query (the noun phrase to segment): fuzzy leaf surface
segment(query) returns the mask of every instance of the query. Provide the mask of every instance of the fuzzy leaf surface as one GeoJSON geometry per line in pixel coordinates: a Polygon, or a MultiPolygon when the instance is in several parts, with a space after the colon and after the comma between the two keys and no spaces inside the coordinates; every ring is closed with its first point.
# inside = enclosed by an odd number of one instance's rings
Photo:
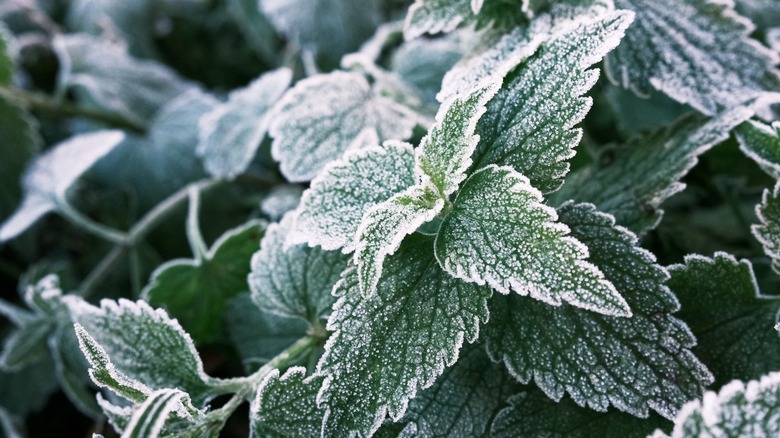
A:
{"type": "Polygon", "coordinates": [[[471,17],[480,11],[483,0],[416,0],[409,9],[405,20],[404,29],[405,39],[410,40],[426,34],[434,34],[452,31],[466,19],[471,17]]]}
{"type": "Polygon", "coordinates": [[[774,122],[771,126],[755,121],[750,120],[740,126],[736,131],[737,137],[740,143],[740,149],[749,157],[753,160],[768,174],[777,180],[780,179],[780,122],[774,122]]]}
{"type": "Polygon", "coordinates": [[[387,415],[396,420],[401,418],[418,389],[430,386],[446,367],[455,363],[464,340],[472,342],[477,338],[479,323],[487,320],[487,301],[491,294],[491,289],[458,281],[442,270],[434,259],[432,238],[416,234],[404,240],[399,250],[387,259],[375,295],[365,298],[360,294],[357,270],[349,269],[333,291],[339,298],[327,327],[334,332],[326,345],[326,351],[318,366],[318,374],[325,376],[325,383],[317,401],[327,410],[323,430],[326,436],[369,435],[378,429],[387,415]]]}
{"type": "Polygon", "coordinates": [[[250,424],[251,430],[250,437],[255,438],[265,437],[274,438],[319,436],[322,425],[324,410],[318,407],[316,401],[317,394],[321,388],[323,379],[315,376],[306,379],[306,369],[302,367],[293,367],[280,377],[278,370],[272,371],[260,385],[250,410],[250,424]]]}
{"type": "Polygon", "coordinates": [[[631,310],[615,288],[595,266],[585,261],[588,255],[587,247],[569,235],[569,228],[560,222],[554,209],[544,205],[541,193],[531,186],[527,178],[510,168],[491,165],[472,174],[458,193],[451,212],[445,219],[437,235],[435,247],[437,260],[446,271],[455,277],[472,283],[487,284],[504,295],[512,291],[557,306],[564,302],[586,309],[613,316],[631,316],[631,310]]]}
{"type": "Polygon", "coordinates": [[[558,402],[567,392],[576,404],[600,411],[606,411],[609,406],[645,418],[651,408],[667,418],[673,418],[679,408],[687,401],[698,396],[712,379],[706,368],[690,351],[696,340],[683,322],[671,315],[679,309],[679,304],[665,283],[670,275],[657,264],[653,255],[639,246],[636,236],[625,228],[615,226],[613,217],[596,211],[592,205],[567,203],[559,209],[560,221],[571,228],[571,235],[587,246],[590,253],[589,261],[599,268],[626,300],[633,311],[632,318],[613,318],[566,305],[555,308],[517,296],[497,297],[490,303],[491,319],[485,328],[488,350],[494,360],[504,362],[511,372],[524,384],[532,380],[550,397],[558,402]]]}
{"type": "Polygon", "coordinates": [[[606,69],[611,80],[642,95],[648,95],[651,89],[659,90],[679,102],[690,105],[704,114],[713,115],[724,109],[733,108],[767,91],[777,91],[780,87],[780,75],[774,67],[780,60],[779,56],[748,37],[755,26],[735,12],[731,1],[704,0],[690,0],[682,3],[675,0],[615,0],[615,6],[620,9],[629,9],[637,13],[636,23],[626,32],[625,40],[607,60],[606,69]]]}

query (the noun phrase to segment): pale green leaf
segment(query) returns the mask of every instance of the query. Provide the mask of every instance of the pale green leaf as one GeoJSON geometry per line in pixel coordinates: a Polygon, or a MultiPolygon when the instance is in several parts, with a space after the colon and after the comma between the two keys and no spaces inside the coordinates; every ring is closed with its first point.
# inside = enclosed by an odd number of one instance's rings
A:
{"type": "Polygon", "coordinates": [[[254,220],[226,232],[215,242],[203,260],[195,259],[178,259],[167,262],[156,269],[142,295],[153,306],[166,308],[170,315],[178,320],[198,344],[216,342],[223,338],[222,320],[228,300],[247,290],[247,276],[250,272],[250,261],[265,231],[265,222],[254,220]]]}
{"type": "Polygon", "coordinates": [[[777,180],[780,179],[780,122],[775,122],[770,126],[764,124],[756,121],[747,121],[736,130],[737,138],[740,143],[740,149],[749,157],[753,160],[768,174],[777,180]]]}
{"type": "Polygon", "coordinates": [[[563,177],[569,172],[568,160],[575,155],[573,148],[578,145],[582,136],[582,129],[572,127],[582,121],[592,104],[591,98],[582,96],[595,84],[599,71],[589,68],[617,45],[633,18],[633,14],[625,11],[614,11],[576,25],[568,25],[507,77],[504,86],[490,102],[477,127],[480,140],[473,158],[473,169],[479,169],[489,164],[508,165],[529,178],[532,185],[545,193],[554,191],[561,186],[563,177]]]}
{"type": "Polygon", "coordinates": [[[456,278],[479,284],[487,284],[504,295],[512,291],[557,306],[564,301],[582,308],[614,316],[631,316],[631,311],[625,301],[597,267],[587,262],[588,250],[582,243],[569,235],[569,228],[558,221],[555,210],[543,204],[542,194],[531,186],[527,178],[508,167],[491,165],[472,174],[458,193],[451,212],[445,219],[436,238],[436,258],[444,269],[456,278]]]}
{"type": "Polygon", "coordinates": [[[485,328],[488,350],[493,360],[502,361],[523,384],[533,380],[550,398],[559,401],[567,392],[576,404],[604,412],[610,406],[645,419],[651,409],[668,418],[673,418],[679,408],[687,401],[698,396],[713,379],[707,369],[689,350],[696,342],[686,325],[672,315],[680,305],[665,284],[670,275],[656,262],[652,254],[638,246],[636,236],[628,230],[615,225],[612,217],[597,211],[590,204],[566,204],[559,209],[560,221],[571,228],[571,235],[586,246],[590,254],[589,261],[599,268],[625,299],[633,312],[632,318],[618,318],[601,315],[566,305],[555,308],[517,296],[495,297],[490,304],[491,319],[485,328]]]}
{"type": "Polygon", "coordinates": [[[188,414],[187,410],[183,407],[183,403],[189,403],[189,396],[180,390],[167,388],[158,390],[150,394],[146,400],[135,409],[132,418],[125,428],[122,438],[156,438],[161,436],[161,432],[166,421],[174,412],[184,416],[188,414]]]}
{"type": "Polygon", "coordinates": [[[297,185],[276,185],[263,199],[260,206],[261,211],[272,221],[276,222],[282,219],[285,214],[290,211],[295,210],[300,203],[304,189],[297,185]]]}
{"type": "Polygon", "coordinates": [[[96,37],[111,40],[120,40],[127,44],[129,52],[136,56],[144,58],[160,57],[155,44],[154,24],[155,20],[153,7],[155,2],[148,0],[122,1],[118,0],[74,0],[69,2],[65,21],[70,32],[86,32],[96,37]]]}
{"type": "Polygon", "coordinates": [[[325,250],[334,250],[341,249],[345,252],[354,251],[356,234],[364,214],[372,207],[413,186],[416,181],[414,173],[414,152],[410,144],[390,142],[381,147],[373,147],[352,153],[326,167],[318,177],[313,180],[309,189],[304,193],[299,207],[293,231],[288,238],[288,243],[307,243],[312,246],[319,245],[325,250]]]}
{"type": "Polygon", "coordinates": [[[48,353],[46,340],[54,327],[47,321],[41,318],[24,325],[9,334],[4,340],[2,352],[0,352],[0,369],[7,371],[17,371],[26,367],[46,357],[48,353]]]}
{"type": "Polygon", "coordinates": [[[249,281],[253,302],[263,311],[287,317],[299,317],[316,327],[321,325],[321,320],[330,315],[331,306],[336,299],[330,294],[333,287],[340,278],[341,272],[346,268],[349,257],[339,252],[330,252],[300,244],[285,249],[284,242],[290,232],[293,218],[289,212],[280,223],[270,225],[267,232],[260,245],[260,250],[252,257],[249,281]]]}
{"type": "Polygon", "coordinates": [[[622,145],[603,150],[596,163],[570,176],[561,190],[553,198],[559,202],[571,199],[594,203],[600,210],[614,215],[618,223],[637,233],[642,233],[655,227],[660,222],[663,212],[659,207],[665,200],[684,189],[685,184],[679,181],[698,163],[698,157],[729,137],[730,131],[750,117],[753,113],[745,108],[737,108],[711,120],[693,116],[684,118],[669,128],[641,137],[637,137],[622,145]]]}
{"type": "Polygon", "coordinates": [[[433,39],[417,39],[405,42],[394,52],[390,61],[390,67],[391,71],[401,77],[405,83],[412,87],[423,102],[427,104],[436,104],[436,95],[442,87],[442,81],[446,74],[461,58],[468,42],[468,38],[462,38],[456,33],[439,38],[433,39]]]}
{"type": "Polygon", "coordinates": [[[324,413],[323,409],[318,408],[316,401],[317,394],[322,385],[323,378],[314,376],[306,379],[306,369],[302,367],[292,367],[281,378],[279,370],[272,370],[258,388],[250,409],[250,437],[254,438],[267,437],[276,437],[280,438],[293,437],[310,437],[319,436],[322,425],[324,413]]]}
{"type": "Polygon", "coordinates": [[[752,231],[757,240],[762,244],[765,254],[771,258],[773,267],[775,271],[780,272],[780,182],[778,182],[773,191],[765,190],[763,194],[762,203],[756,206],[756,213],[761,224],[752,225],[752,231]]]}
{"type": "Polygon", "coordinates": [[[710,369],[719,383],[724,384],[734,379],[751,380],[777,369],[780,362],[780,334],[773,328],[780,319],[780,299],[775,296],[767,296],[760,293],[756,282],[751,264],[746,260],[737,261],[734,257],[725,253],[716,253],[713,258],[692,255],[686,256],[684,264],[670,266],[671,279],[668,284],[683,305],[679,316],[687,322],[697,339],[698,345],[692,350],[710,369]]]}
{"type": "Polygon", "coordinates": [[[292,72],[288,69],[279,69],[265,74],[248,85],[244,88],[231,92],[227,101],[206,114],[200,119],[197,152],[203,159],[206,170],[214,177],[232,179],[245,172],[253,159],[267,130],[270,121],[267,114],[271,107],[277,102],[289,85],[292,78],[292,72]]]}
{"type": "Polygon", "coordinates": [[[93,133],[78,135],[58,144],[34,160],[23,176],[22,182],[25,194],[22,203],[13,215],[5,221],[0,229],[0,242],[12,239],[27,229],[46,213],[56,210],[65,201],[67,191],[79,177],[121,142],[125,136],[119,131],[102,131],[93,133]]]}
{"type": "Polygon", "coordinates": [[[774,67],[780,61],[780,57],[749,37],[754,25],[734,12],[732,1],[706,0],[615,0],[616,8],[633,10],[637,15],[636,22],[627,32],[623,43],[607,58],[606,69],[612,81],[643,95],[655,89],[682,103],[688,104],[705,114],[712,115],[737,106],[767,91],[780,90],[780,75],[774,67]]]}
{"type": "Polygon", "coordinates": [[[281,171],[289,181],[300,182],[312,180],[329,162],[340,159],[346,151],[375,145],[387,139],[409,139],[419,117],[411,110],[388,97],[378,94],[362,74],[351,72],[333,72],[333,73],[314,76],[299,82],[283,96],[274,108],[269,132],[274,139],[272,150],[273,158],[280,162],[281,171]]]}
{"type": "Polygon", "coordinates": [[[484,0],[415,0],[407,12],[404,27],[404,36],[408,41],[427,33],[434,34],[452,31],[465,20],[478,13],[484,0]]]}
{"type": "Polygon", "coordinates": [[[456,280],[441,269],[434,259],[432,238],[416,234],[404,240],[398,251],[387,259],[375,295],[365,298],[360,292],[356,270],[349,269],[333,291],[339,298],[327,327],[334,332],[326,345],[326,352],[318,366],[318,374],[326,377],[325,385],[319,396],[320,406],[327,410],[322,432],[327,436],[369,435],[377,430],[387,415],[396,420],[401,418],[418,389],[430,386],[446,367],[454,363],[464,340],[472,342],[478,337],[479,323],[487,320],[487,301],[491,294],[490,289],[456,280]]]}

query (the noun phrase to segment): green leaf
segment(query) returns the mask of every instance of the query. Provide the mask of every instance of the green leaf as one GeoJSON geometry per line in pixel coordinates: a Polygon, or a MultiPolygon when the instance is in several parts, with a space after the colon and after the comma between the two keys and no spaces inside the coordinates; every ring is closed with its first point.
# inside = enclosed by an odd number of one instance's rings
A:
{"type": "Polygon", "coordinates": [[[12,83],[14,72],[14,62],[9,51],[10,42],[13,37],[10,31],[7,30],[5,26],[0,24],[0,86],[7,86],[12,83]]]}
{"type": "Polygon", "coordinates": [[[564,301],[582,308],[614,316],[630,316],[631,312],[626,302],[597,268],[585,260],[588,255],[587,247],[569,235],[569,227],[557,221],[556,211],[542,203],[542,194],[531,186],[527,178],[508,167],[491,165],[472,174],[458,194],[451,213],[444,219],[436,239],[436,258],[444,269],[456,278],[479,284],[487,284],[504,295],[512,291],[558,306],[564,301]]]}
{"type": "Polygon", "coordinates": [[[250,272],[250,261],[265,231],[265,222],[253,220],[223,234],[213,245],[203,259],[178,259],[167,262],[156,269],[149,283],[142,294],[152,306],[166,308],[172,317],[177,319],[198,344],[216,342],[223,338],[222,320],[227,301],[247,289],[247,276],[250,272]]]}
{"type": "Polygon", "coordinates": [[[172,414],[177,413],[182,416],[186,417],[191,416],[182,404],[189,404],[189,396],[180,390],[166,388],[151,393],[145,401],[135,410],[131,419],[124,431],[121,438],[156,438],[161,436],[161,432],[166,421],[172,414]]]}
{"type": "Polygon", "coordinates": [[[678,297],[682,305],[680,315],[689,325],[699,344],[692,350],[711,370],[721,385],[734,379],[755,379],[777,368],[780,363],[780,335],[773,327],[780,319],[780,299],[775,296],[762,295],[758,289],[751,264],[746,260],[737,261],[734,257],[725,253],[716,253],[713,258],[692,255],[686,256],[684,264],[670,266],[671,279],[668,284],[678,297]]]}
{"type": "MultiPolygon", "coordinates": [[[[563,177],[569,172],[568,159],[574,156],[573,148],[578,145],[582,136],[582,129],[572,127],[582,121],[593,103],[589,97],[581,97],[595,84],[599,71],[589,68],[617,45],[633,18],[633,14],[625,11],[613,11],[575,25],[562,26],[564,30],[555,36],[505,79],[505,85],[489,103],[485,114],[480,120],[476,131],[480,138],[473,160],[475,170],[490,164],[511,166],[529,178],[533,186],[545,193],[554,191],[561,186],[563,177]]],[[[534,44],[533,38],[528,44],[534,44]]]]}
{"type": "Polygon", "coordinates": [[[675,420],[675,426],[672,437],[734,437],[738,436],[765,437],[779,436],[780,432],[780,420],[778,412],[780,405],[780,373],[774,372],[764,376],[759,380],[753,380],[746,384],[741,381],[735,381],[721,388],[718,394],[708,391],[701,400],[693,401],[685,405],[675,420]]]}
{"type": "Polygon", "coordinates": [[[98,405],[108,421],[117,433],[120,434],[124,431],[132,418],[134,411],[133,406],[125,406],[121,407],[113,404],[106,400],[101,393],[97,393],[96,397],[98,405]]]}
{"type": "Polygon", "coordinates": [[[775,122],[770,126],[764,124],[760,122],[750,120],[740,125],[736,132],[737,138],[740,143],[740,149],[750,158],[754,161],[768,174],[777,180],[780,179],[780,122],[775,122]]]}
{"type": "Polygon", "coordinates": [[[555,194],[554,200],[560,202],[571,199],[594,203],[600,210],[614,215],[618,223],[639,234],[657,227],[663,214],[659,207],[667,199],[685,188],[685,184],[679,181],[698,163],[698,157],[716,145],[728,139],[730,131],[750,117],[753,113],[745,108],[738,108],[710,120],[701,117],[691,116],[682,119],[669,128],[641,137],[637,137],[622,145],[604,150],[594,164],[570,176],[561,190],[555,194]]]}
{"type": "Polygon", "coordinates": [[[42,318],[33,321],[20,327],[5,338],[2,351],[0,354],[0,369],[7,371],[17,371],[46,357],[48,353],[48,349],[46,344],[46,340],[53,329],[52,325],[42,318]]]}
{"type": "Polygon", "coordinates": [[[0,98],[0,139],[0,154],[3,158],[0,162],[0,217],[7,219],[22,199],[21,179],[25,169],[40,149],[42,142],[39,134],[37,121],[19,105],[7,99],[0,98]]]}
{"type": "Polygon", "coordinates": [[[763,194],[762,203],[756,206],[756,211],[760,224],[752,225],[752,231],[757,240],[762,244],[765,254],[771,258],[773,268],[776,272],[780,272],[780,182],[775,185],[774,191],[765,190],[763,194]]]}
{"type": "Polygon", "coordinates": [[[326,167],[318,177],[313,180],[310,187],[303,195],[298,211],[293,231],[288,238],[290,244],[307,242],[311,246],[319,245],[325,250],[333,250],[342,249],[345,253],[354,251],[357,230],[365,213],[372,207],[413,186],[416,181],[414,172],[414,151],[409,143],[389,142],[382,147],[373,147],[347,154],[344,158],[326,167]]]}
{"type": "Polygon", "coordinates": [[[636,235],[616,225],[612,217],[597,211],[590,204],[566,204],[559,209],[560,221],[571,228],[571,235],[586,245],[590,255],[589,261],[599,268],[625,299],[633,311],[632,318],[617,318],[601,315],[566,305],[555,308],[517,296],[495,297],[490,306],[491,319],[485,328],[488,350],[494,360],[504,362],[512,373],[524,384],[532,380],[551,398],[558,401],[568,392],[576,404],[604,412],[610,406],[646,419],[650,408],[668,418],[673,418],[679,408],[687,401],[698,396],[713,379],[707,369],[690,351],[696,340],[682,321],[671,315],[679,309],[679,304],[665,283],[669,275],[656,261],[652,254],[638,246],[636,235]]]}
{"type": "Polygon", "coordinates": [[[289,85],[292,78],[292,72],[288,69],[279,69],[263,75],[244,88],[231,92],[227,101],[203,116],[200,120],[199,127],[200,133],[197,152],[203,159],[206,170],[214,177],[232,179],[245,172],[253,159],[268,128],[269,122],[267,114],[273,104],[277,102],[289,85]]]}
{"type": "Polygon", "coordinates": [[[227,12],[231,17],[240,31],[244,36],[247,44],[264,60],[272,64],[277,64],[280,57],[279,49],[279,39],[267,17],[259,9],[260,6],[258,0],[227,0],[227,12]]]}
{"type": "Polygon", "coordinates": [[[443,77],[463,56],[467,40],[457,35],[454,34],[434,39],[417,39],[405,42],[394,52],[390,61],[390,67],[391,71],[402,78],[404,83],[411,87],[425,104],[436,105],[436,94],[441,90],[443,77]]]}
{"type": "Polygon", "coordinates": [[[131,2],[112,0],[74,0],[69,2],[65,19],[69,32],[85,32],[100,38],[115,40],[120,40],[128,45],[129,52],[136,56],[143,58],[151,58],[160,57],[155,44],[155,33],[153,27],[155,23],[154,2],[147,0],[139,0],[131,2]]]}
{"type": "Polygon", "coordinates": [[[91,346],[89,351],[85,350],[85,355],[97,357],[98,346],[102,352],[99,356],[109,359],[116,371],[133,381],[139,382],[153,391],[168,388],[181,389],[189,394],[196,405],[201,406],[211,397],[210,386],[217,381],[206,375],[201,361],[190,337],[181,327],[177,321],[169,318],[166,312],[160,309],[155,310],[143,301],[134,302],[123,299],[115,302],[104,298],[99,309],[84,302],[72,305],[71,312],[76,323],[83,327],[80,331],[88,336],[80,336],[81,343],[88,337],[96,347],[91,346]]]}
{"type": "Polygon", "coordinates": [[[23,232],[44,215],[59,208],[65,202],[67,191],[79,177],[121,142],[124,136],[120,131],[102,131],[93,133],[78,135],[58,144],[35,160],[25,172],[22,183],[25,193],[22,203],[13,215],[4,222],[0,228],[0,242],[10,240],[23,232]]]}
{"type": "Polygon", "coordinates": [[[418,116],[411,110],[388,97],[378,94],[362,74],[349,72],[335,72],[308,78],[297,83],[295,87],[286,93],[273,109],[270,133],[274,140],[272,147],[273,158],[280,162],[281,171],[288,181],[301,182],[312,180],[330,162],[340,159],[346,151],[375,145],[384,140],[393,139],[403,140],[411,137],[412,131],[418,121],[418,116]]]}
{"type": "Polygon", "coordinates": [[[51,394],[58,390],[58,383],[55,377],[55,365],[49,356],[21,370],[10,372],[0,370],[0,406],[12,414],[23,418],[34,412],[39,411],[46,405],[51,394]]]}
{"type": "Polygon", "coordinates": [[[382,274],[385,258],[396,251],[405,237],[414,232],[422,225],[434,219],[444,207],[445,203],[437,189],[426,177],[423,182],[395,195],[386,201],[376,205],[367,211],[357,232],[357,242],[354,258],[357,269],[361,292],[366,295],[373,295],[382,274]]]}
{"type": "Polygon", "coordinates": [[[322,433],[327,436],[369,435],[378,429],[388,413],[395,421],[401,418],[418,389],[430,386],[446,367],[455,362],[464,339],[472,343],[478,336],[479,323],[487,320],[487,301],[491,294],[491,289],[458,281],[442,270],[434,260],[432,238],[416,234],[405,240],[398,251],[386,260],[376,294],[365,299],[360,292],[357,271],[349,268],[333,291],[339,298],[327,327],[335,331],[326,345],[326,352],[318,366],[318,374],[326,377],[325,385],[319,396],[320,405],[327,410],[322,433]]]}
{"type": "Polygon", "coordinates": [[[296,185],[276,185],[263,199],[260,206],[261,210],[271,221],[276,222],[282,219],[285,214],[290,211],[295,210],[300,203],[304,189],[300,186],[296,185]]]}
{"type": "Polygon", "coordinates": [[[335,299],[331,294],[333,287],[340,278],[341,272],[346,268],[349,256],[336,252],[330,252],[304,245],[298,245],[285,249],[284,242],[290,232],[293,219],[292,214],[287,214],[280,223],[270,225],[257,253],[252,257],[249,281],[253,301],[262,311],[288,317],[300,317],[314,327],[321,327],[321,320],[330,315],[331,307],[335,299]]]}
{"type": "Polygon", "coordinates": [[[416,38],[426,33],[433,34],[452,31],[465,20],[478,13],[482,6],[484,0],[415,0],[407,12],[404,27],[404,35],[407,40],[416,38]]]}
{"type": "Polygon", "coordinates": [[[606,70],[611,80],[644,96],[655,89],[682,103],[688,104],[704,114],[713,115],[723,110],[735,107],[767,91],[777,91],[780,87],[780,75],[774,67],[780,58],[756,41],[748,37],[755,27],[733,10],[733,2],[706,0],[690,0],[683,3],[676,0],[615,0],[616,8],[634,10],[637,14],[636,23],[626,33],[625,41],[607,59],[606,70]]]}
{"type": "Polygon", "coordinates": [[[308,437],[319,436],[322,425],[324,410],[317,407],[316,399],[317,394],[322,385],[323,378],[315,376],[306,379],[306,369],[302,367],[292,367],[281,378],[278,370],[272,370],[257,389],[257,394],[251,405],[250,414],[250,437],[308,437]]]}

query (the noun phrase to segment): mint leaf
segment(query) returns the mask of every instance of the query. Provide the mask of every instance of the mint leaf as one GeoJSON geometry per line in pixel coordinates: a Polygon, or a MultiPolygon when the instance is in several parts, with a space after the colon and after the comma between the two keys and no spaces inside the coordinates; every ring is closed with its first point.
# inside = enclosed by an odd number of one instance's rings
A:
{"type": "Polygon", "coordinates": [[[280,69],[265,74],[244,88],[231,92],[227,101],[206,114],[200,119],[197,152],[203,159],[206,170],[214,177],[232,179],[246,171],[255,155],[266,132],[270,121],[267,114],[271,107],[277,102],[289,85],[292,78],[292,72],[288,69],[280,69]]]}
{"type": "Polygon", "coordinates": [[[775,122],[770,126],[764,124],[760,122],[750,120],[740,125],[736,132],[737,138],[740,143],[740,149],[749,157],[754,161],[768,174],[776,179],[780,179],[780,122],[775,122]]]}
{"type": "Polygon", "coordinates": [[[761,224],[752,225],[752,231],[757,240],[762,244],[765,254],[771,258],[773,268],[776,272],[780,272],[780,183],[778,183],[772,192],[765,190],[762,199],[762,203],[756,206],[756,213],[761,224]]]}
{"type": "Polygon", "coordinates": [[[780,335],[773,327],[780,319],[780,299],[775,296],[765,296],[759,291],[751,264],[746,260],[737,261],[734,257],[725,253],[716,253],[713,258],[692,255],[686,256],[684,264],[670,266],[671,279],[668,284],[678,297],[682,306],[680,315],[689,325],[699,344],[692,350],[710,369],[719,383],[724,384],[734,379],[755,379],[770,371],[775,370],[780,362],[780,335]]]}
{"type": "Polygon", "coordinates": [[[604,412],[611,405],[630,414],[645,418],[651,409],[670,419],[685,402],[698,396],[713,377],[689,350],[696,342],[683,322],[671,315],[680,307],[673,294],[664,284],[669,276],[650,253],[638,246],[636,235],[616,225],[612,217],[597,211],[591,204],[568,204],[559,209],[560,221],[571,228],[572,237],[586,245],[590,255],[589,259],[619,291],[633,311],[632,318],[617,318],[597,314],[566,305],[555,308],[517,296],[497,297],[490,303],[491,319],[485,328],[488,350],[494,360],[504,362],[512,373],[524,384],[532,380],[551,398],[558,401],[568,392],[576,404],[604,412]]]}
{"type": "Polygon", "coordinates": [[[753,25],[734,11],[732,2],[718,2],[710,0],[693,0],[683,3],[673,0],[615,0],[615,7],[636,11],[636,23],[627,31],[624,42],[607,59],[606,70],[611,80],[642,95],[647,95],[653,89],[659,90],[679,102],[690,105],[704,114],[713,115],[723,110],[735,107],[767,91],[777,91],[780,87],[780,75],[774,67],[780,57],[747,36],[753,31],[753,25]]]}
{"type": "Polygon", "coordinates": [[[313,76],[297,83],[294,88],[287,92],[274,108],[270,129],[270,133],[274,140],[272,147],[273,158],[280,162],[281,173],[291,182],[311,181],[329,162],[340,159],[347,150],[372,146],[386,139],[406,139],[412,136],[412,130],[417,124],[418,116],[411,110],[389,98],[377,93],[361,73],[334,72],[329,74],[313,76]]]}
{"type": "MultiPolygon", "coordinates": [[[[545,193],[557,190],[569,169],[568,159],[574,156],[573,148],[578,145],[582,136],[582,130],[573,126],[582,121],[592,104],[590,97],[581,97],[595,84],[599,71],[588,68],[617,45],[634,16],[629,11],[615,11],[575,25],[567,26],[506,78],[504,86],[489,103],[485,114],[480,120],[476,131],[480,138],[473,160],[473,169],[479,169],[489,164],[509,165],[529,178],[533,186],[545,193]]],[[[540,44],[532,39],[529,44],[540,44]]]]}
{"type": "Polygon", "coordinates": [[[564,301],[582,308],[613,316],[630,316],[631,312],[626,302],[597,268],[584,260],[588,257],[587,247],[569,235],[569,227],[558,222],[556,212],[542,203],[542,194],[531,186],[527,178],[508,167],[491,165],[472,174],[458,193],[451,212],[445,219],[436,238],[436,258],[444,269],[456,278],[479,284],[487,284],[504,295],[512,291],[558,306],[564,301]]]}
{"type": "Polygon", "coordinates": [[[319,245],[325,250],[334,250],[341,249],[345,252],[352,252],[355,247],[356,234],[364,214],[373,206],[387,200],[397,193],[401,192],[414,185],[416,181],[414,171],[414,152],[411,145],[398,142],[388,142],[382,147],[373,147],[347,154],[344,158],[326,167],[318,177],[313,180],[309,189],[305,191],[301,200],[292,234],[288,238],[290,243],[307,243],[312,246],[319,245]]]}
{"type": "Polygon", "coordinates": [[[156,269],[142,294],[151,306],[162,306],[184,326],[197,343],[217,342],[223,338],[222,320],[228,300],[247,289],[247,276],[250,272],[250,261],[265,231],[265,223],[255,220],[242,225],[223,234],[213,245],[203,259],[178,259],[167,262],[156,269]]]}
{"type": "Polygon", "coordinates": [[[348,269],[333,291],[339,299],[327,327],[334,332],[326,345],[326,351],[318,366],[318,374],[325,377],[325,385],[319,396],[320,406],[326,409],[323,433],[328,436],[369,435],[378,429],[388,413],[395,421],[402,417],[410,400],[419,389],[430,386],[446,367],[455,362],[464,339],[472,343],[478,337],[478,324],[487,320],[487,301],[491,294],[491,289],[458,281],[444,272],[434,260],[432,238],[416,234],[404,240],[399,250],[385,261],[383,274],[379,281],[376,294],[365,299],[361,294],[356,269],[348,269]]]}
{"type": "Polygon", "coordinates": [[[134,412],[122,435],[123,438],[156,438],[163,435],[161,433],[166,421],[171,415],[175,413],[185,417],[191,416],[187,410],[183,405],[189,404],[189,396],[180,390],[166,388],[151,393],[148,397],[134,412]]]}
{"type": "Polygon", "coordinates": [[[338,252],[328,252],[321,249],[298,245],[285,249],[284,242],[290,232],[293,219],[292,214],[287,214],[280,223],[270,225],[266,234],[260,244],[260,250],[252,257],[249,281],[253,302],[263,311],[282,316],[302,318],[314,327],[321,327],[321,319],[328,317],[334,300],[330,292],[340,277],[341,272],[346,268],[349,257],[338,252]]]}
{"type": "Polygon", "coordinates": [[[93,133],[78,135],[56,145],[45,153],[35,159],[25,173],[22,182],[25,193],[22,203],[11,217],[6,220],[0,228],[0,242],[10,240],[23,232],[44,215],[59,208],[66,203],[66,195],[68,190],[79,177],[121,142],[124,136],[120,131],[102,131],[93,133]]]}
{"type": "Polygon", "coordinates": [[[37,122],[29,113],[16,103],[0,97],[0,130],[3,134],[0,138],[0,154],[3,158],[0,162],[0,217],[7,219],[22,199],[22,190],[20,186],[20,182],[25,169],[41,148],[42,140],[39,135],[37,122]]]}
{"type": "Polygon", "coordinates": [[[317,406],[316,397],[322,385],[322,378],[314,376],[306,379],[306,369],[302,367],[292,367],[281,378],[278,370],[272,370],[257,389],[257,394],[252,403],[250,411],[250,437],[307,437],[318,436],[322,427],[324,411],[317,406]]]}
{"type": "Polygon", "coordinates": [[[404,33],[405,39],[410,40],[419,37],[426,33],[433,34],[452,31],[466,19],[478,13],[482,6],[484,0],[416,0],[408,10],[404,25],[404,33]]]}
{"type": "Polygon", "coordinates": [[[682,119],[669,128],[641,137],[637,137],[618,147],[604,150],[594,164],[570,176],[565,185],[553,198],[559,201],[571,199],[594,203],[600,210],[614,215],[618,223],[638,234],[657,227],[663,214],[659,207],[665,200],[684,189],[685,185],[679,181],[698,163],[698,157],[716,145],[728,139],[730,131],[750,117],[752,112],[745,108],[738,108],[710,120],[701,117],[691,116],[682,119]]]}
{"type": "Polygon", "coordinates": [[[780,373],[774,372],[764,376],[759,380],[754,380],[747,383],[735,381],[721,388],[719,393],[707,391],[701,400],[695,400],[685,405],[675,420],[675,426],[672,437],[696,437],[707,436],[718,437],[739,436],[770,437],[780,435],[780,420],[777,407],[780,406],[780,373]]]}

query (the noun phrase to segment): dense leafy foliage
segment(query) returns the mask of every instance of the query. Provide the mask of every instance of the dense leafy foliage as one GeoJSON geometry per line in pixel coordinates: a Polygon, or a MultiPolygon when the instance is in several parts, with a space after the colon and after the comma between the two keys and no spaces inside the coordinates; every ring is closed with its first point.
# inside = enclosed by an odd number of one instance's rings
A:
{"type": "Polygon", "coordinates": [[[0,433],[4,436],[55,436],[66,427],[83,437],[89,431],[109,437],[210,437],[711,436],[778,436],[780,427],[780,2],[763,0],[8,0],[0,6],[0,272],[0,433]]]}

